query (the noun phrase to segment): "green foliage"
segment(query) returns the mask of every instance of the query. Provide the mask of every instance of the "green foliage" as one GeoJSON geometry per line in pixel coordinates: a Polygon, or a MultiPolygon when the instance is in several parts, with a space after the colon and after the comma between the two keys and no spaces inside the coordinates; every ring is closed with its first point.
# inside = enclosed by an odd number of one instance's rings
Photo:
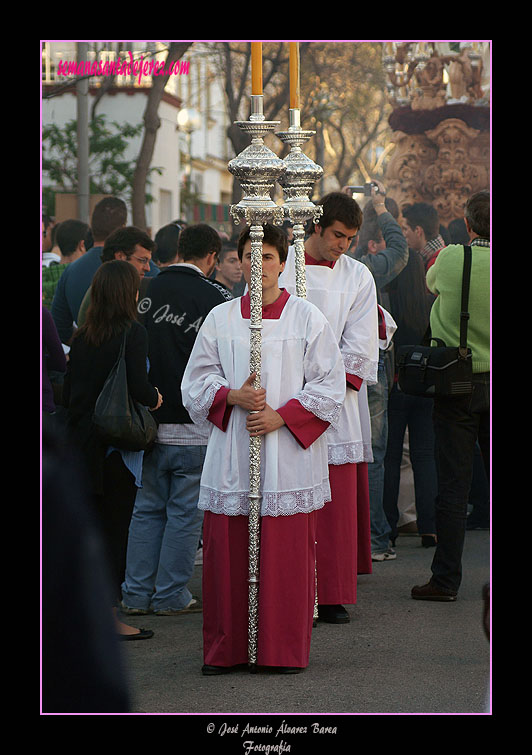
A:
{"type": "MultiPolygon", "coordinates": [[[[131,140],[141,135],[144,124],[133,125],[114,121],[108,124],[104,115],[98,115],[89,122],[89,169],[91,194],[109,194],[121,197],[129,204],[131,197],[136,160],[126,160],[125,154],[131,140]]],[[[42,166],[43,172],[53,185],[54,191],[76,193],[78,189],[77,142],[77,120],[69,120],[62,129],[54,123],[43,127],[42,140],[43,155],[42,166]]],[[[50,190],[43,189],[43,205],[50,205],[50,190]]],[[[151,203],[155,198],[146,192],[146,203],[151,203]]],[[[152,167],[149,172],[162,173],[162,168],[152,167]]]]}

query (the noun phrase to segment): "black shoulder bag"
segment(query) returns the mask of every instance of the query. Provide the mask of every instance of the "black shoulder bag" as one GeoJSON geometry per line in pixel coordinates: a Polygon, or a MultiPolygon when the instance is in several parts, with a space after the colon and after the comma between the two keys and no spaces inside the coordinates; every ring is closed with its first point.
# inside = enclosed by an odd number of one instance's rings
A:
{"type": "Polygon", "coordinates": [[[154,443],[157,435],[157,425],[151,413],[142,405],[131,397],[128,389],[125,353],[127,330],[125,331],[118,358],[105,383],[96,402],[92,420],[94,426],[102,441],[107,444],[123,450],[135,451],[146,450],[154,443]]]}
{"type": "Polygon", "coordinates": [[[472,255],[471,246],[464,246],[464,261],[462,283],[460,326],[460,347],[447,347],[441,339],[432,338],[438,345],[434,347],[421,345],[411,346],[402,346],[397,349],[396,362],[398,373],[398,384],[401,391],[407,394],[431,398],[435,396],[457,397],[470,394],[472,390],[472,356],[471,349],[467,347],[467,334],[469,315],[468,308],[472,255]]]}

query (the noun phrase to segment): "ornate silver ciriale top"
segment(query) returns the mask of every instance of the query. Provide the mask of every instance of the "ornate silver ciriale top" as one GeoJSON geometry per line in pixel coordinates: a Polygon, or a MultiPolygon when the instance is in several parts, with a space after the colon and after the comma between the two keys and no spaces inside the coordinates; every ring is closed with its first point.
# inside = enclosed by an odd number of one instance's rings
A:
{"type": "Polygon", "coordinates": [[[301,129],[299,122],[299,110],[290,109],[290,129],[275,134],[285,143],[290,145],[290,151],[284,160],[286,170],[278,180],[283,189],[285,200],[284,208],[286,217],[294,223],[302,223],[313,217],[316,223],[323,211],[321,206],[317,206],[309,199],[316,181],[322,177],[323,169],[302,152],[301,147],[316,132],[301,129]]]}
{"type": "Polygon", "coordinates": [[[239,203],[231,206],[230,213],[236,223],[243,219],[250,225],[272,222],[280,224],[284,217],[283,209],[271,199],[271,192],[276,182],[286,170],[285,163],[263,143],[264,136],[278,125],[279,121],[266,121],[262,112],[262,95],[252,95],[252,110],[250,120],[235,122],[241,129],[252,136],[251,144],[236,157],[229,162],[228,169],[241,183],[243,196],[239,203]]]}
{"type": "Polygon", "coordinates": [[[306,299],[306,282],[304,244],[304,223],[310,219],[318,222],[324,210],[321,205],[316,206],[310,199],[315,181],[323,176],[323,169],[302,152],[301,147],[315,132],[301,129],[299,109],[289,109],[290,125],[289,130],[275,133],[283,142],[290,145],[290,151],[284,160],[286,169],[279,182],[283,189],[285,200],[283,207],[286,218],[292,222],[293,228],[293,240],[295,251],[296,295],[306,299]]]}

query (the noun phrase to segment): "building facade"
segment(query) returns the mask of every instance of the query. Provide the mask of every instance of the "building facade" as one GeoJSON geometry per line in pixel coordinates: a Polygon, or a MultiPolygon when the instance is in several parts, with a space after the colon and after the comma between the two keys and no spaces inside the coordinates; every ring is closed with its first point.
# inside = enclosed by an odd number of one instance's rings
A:
{"type": "MultiPolygon", "coordinates": [[[[227,120],[224,105],[224,95],[213,54],[213,43],[193,43],[168,79],[159,107],[158,114],[160,121],[151,165],[161,171],[150,173],[148,190],[154,200],[146,206],[147,224],[153,235],[162,226],[182,216],[191,222],[203,220],[223,230],[229,229],[228,211],[231,195],[232,177],[227,170],[227,161],[231,159],[229,142],[226,136],[227,120]],[[186,130],[178,125],[178,115],[182,110],[195,111],[198,117],[191,120],[186,130]]],[[[98,41],[88,43],[88,59],[96,67],[84,69],[90,72],[88,99],[89,119],[97,97],[96,113],[104,115],[107,122],[129,123],[134,126],[142,123],[152,76],[141,74],[151,66],[164,65],[167,47],[164,42],[110,42],[98,41]]],[[[77,43],[72,41],[47,41],[42,44],[42,127],[53,123],[60,127],[77,117],[77,97],[75,85],[69,84],[77,72],[77,43]]],[[[124,160],[136,161],[143,138],[141,134],[131,139],[124,160]]],[[[42,175],[43,186],[52,186],[49,177],[42,175]]]]}

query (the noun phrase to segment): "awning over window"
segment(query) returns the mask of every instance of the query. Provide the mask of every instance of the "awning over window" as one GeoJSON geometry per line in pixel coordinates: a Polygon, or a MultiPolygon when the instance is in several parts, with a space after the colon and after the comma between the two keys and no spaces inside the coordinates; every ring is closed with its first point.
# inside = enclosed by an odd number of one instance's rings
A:
{"type": "Polygon", "coordinates": [[[229,209],[230,205],[226,204],[218,204],[204,203],[200,202],[194,206],[193,213],[194,222],[203,222],[207,223],[212,222],[227,222],[230,220],[229,209]]]}

